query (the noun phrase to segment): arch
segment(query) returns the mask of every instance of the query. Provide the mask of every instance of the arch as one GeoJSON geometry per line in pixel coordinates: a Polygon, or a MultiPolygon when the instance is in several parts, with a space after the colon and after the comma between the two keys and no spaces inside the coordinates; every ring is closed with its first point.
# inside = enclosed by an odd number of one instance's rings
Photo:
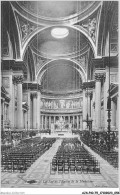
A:
{"type": "MultiPolygon", "coordinates": [[[[77,27],[79,26],[64,25],[61,25],[62,27],[65,26],[63,27],[68,27],[76,30],[83,34],[89,41],[91,47],[93,51],[95,58],[97,56],[96,49],[96,47],[92,39],[85,31],[81,26],[77,27]]],[[[48,26],[41,29],[41,27],[37,30],[28,38],[23,47],[21,53],[22,59],[23,59],[26,49],[28,45],[33,40],[36,35],[44,30],[48,29],[49,28],[60,26],[60,25],[50,25],[52,26],[48,26]]]]}
{"type": "Polygon", "coordinates": [[[9,34],[10,40],[12,45],[13,51],[13,59],[18,59],[16,60],[20,59],[19,60],[21,59],[20,50],[20,44],[19,35],[17,27],[16,18],[15,20],[14,12],[12,8],[11,3],[7,1],[8,2],[3,1],[5,2],[2,2],[1,6],[2,14],[1,12],[3,21],[5,23],[7,30],[9,34]],[[11,25],[9,25],[9,21],[8,18],[10,18],[12,22],[11,21],[11,25]],[[4,12],[2,11],[5,10],[4,12]]]}
{"type": "MultiPolygon", "coordinates": [[[[47,69],[46,66],[52,62],[57,61],[63,60],[72,62],[78,66],[76,68],[75,65],[73,66],[79,73],[81,77],[83,82],[85,82],[87,80],[87,76],[84,69],[82,67],[79,63],[72,59],[59,59],[61,60],[57,59],[54,59],[50,61],[45,63],[44,65],[43,63],[43,65],[40,69],[37,75],[36,76],[36,81],[40,83],[41,85],[41,81],[43,76],[47,69]]],[[[70,66],[72,66],[71,64],[70,66]]]]}
{"type": "Polygon", "coordinates": [[[30,80],[30,81],[34,81],[35,79],[35,67],[33,58],[33,54],[30,48],[31,47],[28,47],[25,54],[24,59],[26,62],[27,67],[29,74],[28,73],[30,80]]]}

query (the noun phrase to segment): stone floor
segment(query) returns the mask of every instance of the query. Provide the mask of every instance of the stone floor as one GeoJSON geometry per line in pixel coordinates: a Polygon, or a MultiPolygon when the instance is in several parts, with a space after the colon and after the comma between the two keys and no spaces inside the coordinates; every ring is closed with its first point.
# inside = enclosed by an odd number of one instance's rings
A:
{"type": "Polygon", "coordinates": [[[101,173],[99,174],[80,174],[76,173],[62,174],[50,174],[50,161],[51,163],[53,157],[58,149],[59,145],[60,145],[62,140],[58,139],[49,150],[44,153],[25,173],[2,173],[1,178],[1,187],[4,188],[69,188],[67,187],[74,188],[102,188],[100,187],[109,188],[117,188],[118,186],[118,170],[108,164],[108,162],[104,160],[98,155],[89,148],[89,147],[85,146],[90,153],[96,157],[96,158],[100,163],[100,167],[101,173]],[[27,183],[28,180],[34,180],[37,182],[33,184],[31,184],[27,183]]]}

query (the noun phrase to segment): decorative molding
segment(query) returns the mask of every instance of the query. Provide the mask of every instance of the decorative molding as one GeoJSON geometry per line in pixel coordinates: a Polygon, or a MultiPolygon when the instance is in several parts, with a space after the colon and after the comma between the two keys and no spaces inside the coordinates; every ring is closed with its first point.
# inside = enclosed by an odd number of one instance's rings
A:
{"type": "Polygon", "coordinates": [[[88,19],[87,23],[82,23],[82,27],[86,30],[87,30],[87,31],[89,35],[92,39],[95,44],[96,38],[96,28],[97,24],[96,26],[97,22],[96,18],[91,18],[93,19],[88,19]]]}
{"type": "Polygon", "coordinates": [[[22,84],[24,79],[25,78],[21,75],[17,75],[19,76],[13,76],[13,84],[22,84]]]}
{"type": "Polygon", "coordinates": [[[77,56],[79,57],[74,58],[78,63],[79,61],[80,66],[86,71],[86,59],[87,53],[86,56],[81,56],[83,57],[77,56]]]}
{"type": "Polygon", "coordinates": [[[19,31],[21,39],[21,45],[23,46],[28,38],[35,33],[38,29],[42,29],[44,27],[40,25],[39,25],[36,23],[34,23],[30,21],[24,17],[19,14],[19,13],[15,11],[15,16],[16,16],[19,29],[19,31]]]}
{"type": "Polygon", "coordinates": [[[38,55],[32,51],[33,55],[34,62],[36,69],[35,67],[36,73],[37,74],[38,73],[43,64],[48,62],[49,61],[51,60],[45,58],[38,55]]]}

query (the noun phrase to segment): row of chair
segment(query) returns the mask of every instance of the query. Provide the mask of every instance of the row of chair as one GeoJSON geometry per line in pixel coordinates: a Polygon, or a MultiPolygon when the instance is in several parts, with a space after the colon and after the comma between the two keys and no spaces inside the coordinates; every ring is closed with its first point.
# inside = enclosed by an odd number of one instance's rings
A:
{"type": "Polygon", "coordinates": [[[91,136],[89,132],[84,132],[81,136],[81,138],[82,142],[89,146],[89,147],[97,153],[103,158],[109,162],[113,167],[118,168],[118,152],[116,151],[115,150],[116,147],[118,142],[118,137],[116,133],[115,132],[111,132],[110,139],[111,140],[107,140],[109,139],[108,136],[107,132],[92,132],[91,136]],[[110,152],[108,149],[108,141],[110,141],[109,143],[110,145],[110,152]]]}
{"type": "Polygon", "coordinates": [[[100,167],[98,162],[81,144],[81,142],[76,138],[69,138],[67,139],[63,139],[63,141],[59,147],[58,150],[54,156],[50,165],[50,170],[51,174],[60,173],[69,173],[69,172],[73,173],[77,172],[78,173],[84,172],[85,173],[100,173],[100,167]]]}
{"type": "Polygon", "coordinates": [[[24,143],[23,143],[15,148],[13,148],[8,152],[3,152],[2,154],[1,163],[2,167],[2,171],[7,172],[24,172],[40,157],[45,151],[49,149],[56,140],[55,138],[45,138],[41,139],[39,138],[35,138],[35,139],[29,140],[24,143]]]}

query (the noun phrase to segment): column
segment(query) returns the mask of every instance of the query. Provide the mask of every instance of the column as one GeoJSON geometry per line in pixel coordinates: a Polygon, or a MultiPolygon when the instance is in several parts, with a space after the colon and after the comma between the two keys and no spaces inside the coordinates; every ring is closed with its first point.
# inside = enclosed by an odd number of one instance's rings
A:
{"type": "Polygon", "coordinates": [[[86,127],[86,122],[84,120],[86,120],[87,112],[87,107],[86,109],[87,102],[85,92],[86,94],[86,90],[84,88],[83,91],[83,110],[82,108],[83,111],[83,130],[85,130],[87,126],[86,127]]]}
{"type": "Polygon", "coordinates": [[[107,104],[108,94],[109,96],[108,92],[109,86],[109,71],[107,66],[106,71],[106,76],[104,80],[104,127],[107,132],[108,122],[107,121],[108,117],[107,104]]]}
{"type": "Polygon", "coordinates": [[[4,107],[5,101],[2,97],[1,101],[1,105],[2,103],[1,108],[1,118],[2,122],[1,120],[1,126],[3,129],[0,130],[4,130],[4,125],[5,117],[5,112],[4,107]]]}
{"type": "Polygon", "coordinates": [[[117,98],[116,111],[116,128],[119,132],[119,106],[120,104],[118,95],[117,94],[117,98]]]}
{"type": "Polygon", "coordinates": [[[73,127],[74,129],[75,120],[75,116],[73,116],[73,127]]]}
{"type": "Polygon", "coordinates": [[[40,130],[40,92],[38,90],[37,95],[38,93],[37,98],[37,129],[40,130]]]}
{"type": "Polygon", "coordinates": [[[49,129],[51,129],[51,116],[49,116],[49,129]]]}
{"type": "Polygon", "coordinates": [[[43,131],[43,116],[42,114],[41,119],[42,129],[43,131]]]}
{"type": "Polygon", "coordinates": [[[68,116],[68,123],[70,123],[70,116],[68,116]]]}
{"type": "Polygon", "coordinates": [[[112,98],[111,105],[111,127],[114,131],[115,130],[116,122],[116,105],[113,99],[112,98]]]}
{"type": "Polygon", "coordinates": [[[90,101],[91,92],[90,91],[86,91],[85,96],[86,94],[87,104],[87,113],[90,118],[91,113],[90,112],[91,108],[89,107],[91,106],[90,101]]]}
{"type": "Polygon", "coordinates": [[[30,130],[30,119],[31,121],[30,117],[30,113],[32,108],[31,109],[31,104],[30,100],[31,102],[30,97],[30,90],[28,93],[28,104],[27,117],[27,130],[30,130]]]}
{"type": "Polygon", "coordinates": [[[25,127],[26,131],[28,127],[27,121],[28,122],[27,116],[28,114],[28,110],[26,110],[25,115],[25,127]]]}
{"type": "Polygon", "coordinates": [[[92,128],[94,132],[95,128],[95,89],[93,89],[92,97],[91,106],[91,117],[93,121],[92,122],[92,128]]]}
{"type": "Polygon", "coordinates": [[[46,130],[48,128],[47,123],[48,125],[48,117],[46,115],[46,130]]]}
{"type": "Polygon", "coordinates": [[[41,131],[43,128],[43,123],[42,114],[41,116],[41,121],[40,119],[41,125],[41,131]]]}
{"type": "Polygon", "coordinates": [[[95,81],[96,79],[95,88],[95,117],[96,115],[95,121],[95,125],[96,131],[99,131],[101,128],[101,80],[102,80],[104,75],[102,74],[104,73],[95,73],[95,81]]]}
{"type": "Polygon", "coordinates": [[[22,129],[23,127],[23,120],[22,105],[22,97],[23,93],[22,95],[22,90],[23,76],[19,75],[21,76],[14,76],[14,80],[16,81],[17,85],[17,129],[22,129]]]}
{"type": "Polygon", "coordinates": [[[55,116],[53,116],[54,118],[54,125],[55,123],[55,116]]]}
{"type": "Polygon", "coordinates": [[[79,129],[79,116],[77,114],[77,129],[79,129]]]}
{"type": "Polygon", "coordinates": [[[83,130],[83,122],[82,115],[80,115],[80,129],[83,130]]]}
{"type": "Polygon", "coordinates": [[[45,116],[45,131],[46,129],[46,114],[45,116]]]}
{"type": "Polygon", "coordinates": [[[17,84],[13,82],[12,87],[13,85],[12,90],[12,99],[11,97],[12,105],[12,114],[13,112],[12,116],[13,114],[12,119],[12,124],[11,124],[14,130],[15,126],[16,127],[15,114],[15,84],[17,84]]]}
{"type": "Polygon", "coordinates": [[[43,129],[45,129],[45,115],[43,115],[43,129]]]}
{"type": "Polygon", "coordinates": [[[35,93],[32,93],[33,101],[33,129],[37,129],[37,92],[33,92],[35,93]]]}
{"type": "Polygon", "coordinates": [[[26,129],[26,112],[27,111],[23,110],[23,129],[26,129]]]}

